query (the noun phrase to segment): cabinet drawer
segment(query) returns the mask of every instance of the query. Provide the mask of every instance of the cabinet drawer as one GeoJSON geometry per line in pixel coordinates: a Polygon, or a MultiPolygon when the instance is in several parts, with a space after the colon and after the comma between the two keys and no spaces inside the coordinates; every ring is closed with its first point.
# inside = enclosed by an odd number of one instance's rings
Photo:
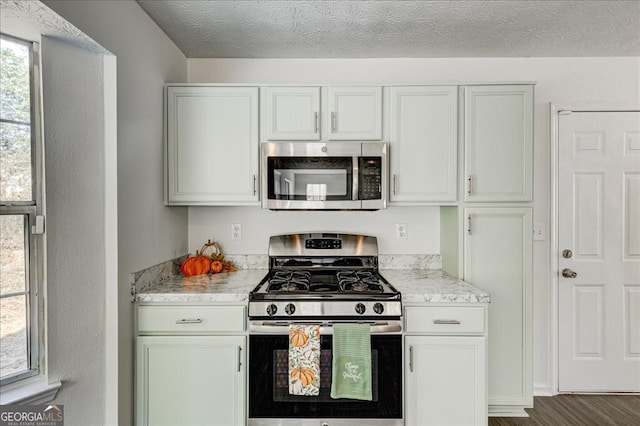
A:
{"type": "Polygon", "coordinates": [[[244,306],[138,306],[138,332],[169,332],[173,333],[186,332],[244,332],[246,315],[244,306]]]}
{"type": "Polygon", "coordinates": [[[410,306],[405,308],[405,329],[406,333],[426,333],[449,334],[485,333],[485,309],[479,306],[473,307],[414,307],[410,306]]]}

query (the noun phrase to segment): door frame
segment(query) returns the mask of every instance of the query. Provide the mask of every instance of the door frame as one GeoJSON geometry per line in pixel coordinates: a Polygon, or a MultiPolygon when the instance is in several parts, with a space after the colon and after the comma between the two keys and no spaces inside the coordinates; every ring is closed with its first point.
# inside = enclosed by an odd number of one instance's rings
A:
{"type": "Polygon", "coordinates": [[[559,395],[559,293],[558,261],[560,253],[558,245],[558,217],[559,213],[558,202],[559,148],[559,116],[573,112],[640,112],[640,105],[556,105],[552,101],[549,105],[550,121],[550,154],[549,215],[549,281],[550,285],[549,293],[550,324],[549,329],[550,335],[548,357],[549,355],[550,384],[551,388],[546,392],[536,392],[536,395],[559,395]]]}

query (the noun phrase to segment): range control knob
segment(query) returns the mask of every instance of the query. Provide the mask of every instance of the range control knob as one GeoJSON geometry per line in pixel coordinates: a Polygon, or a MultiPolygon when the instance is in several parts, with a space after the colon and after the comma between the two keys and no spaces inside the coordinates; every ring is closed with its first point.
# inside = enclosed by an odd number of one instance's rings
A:
{"type": "Polygon", "coordinates": [[[295,306],[292,304],[290,303],[285,306],[285,311],[287,315],[291,315],[294,314],[295,310],[295,306]]]}
{"type": "Polygon", "coordinates": [[[277,306],[275,304],[271,304],[267,306],[266,311],[269,316],[272,316],[276,314],[277,310],[277,306]]]}
{"type": "Polygon", "coordinates": [[[384,306],[383,304],[378,302],[374,304],[373,309],[376,314],[382,314],[384,311],[384,306]]]}
{"type": "Polygon", "coordinates": [[[357,303],[355,306],[355,311],[359,314],[364,314],[366,310],[366,306],[365,305],[361,303],[357,303]]]}

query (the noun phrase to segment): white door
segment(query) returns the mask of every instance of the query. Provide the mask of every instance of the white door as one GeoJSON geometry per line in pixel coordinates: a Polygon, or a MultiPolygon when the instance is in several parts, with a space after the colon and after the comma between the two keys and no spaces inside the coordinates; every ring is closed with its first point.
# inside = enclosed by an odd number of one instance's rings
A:
{"type": "Polygon", "coordinates": [[[559,116],[558,231],[559,261],[559,392],[640,391],[640,112],[574,112],[559,116]]]}

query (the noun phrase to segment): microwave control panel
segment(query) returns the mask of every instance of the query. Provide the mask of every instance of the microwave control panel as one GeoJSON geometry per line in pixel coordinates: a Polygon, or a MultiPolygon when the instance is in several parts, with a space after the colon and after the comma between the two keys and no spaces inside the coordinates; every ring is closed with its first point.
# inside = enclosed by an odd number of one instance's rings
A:
{"type": "Polygon", "coordinates": [[[382,161],[381,157],[359,157],[359,200],[378,200],[382,198],[381,189],[382,191],[382,161]]]}

